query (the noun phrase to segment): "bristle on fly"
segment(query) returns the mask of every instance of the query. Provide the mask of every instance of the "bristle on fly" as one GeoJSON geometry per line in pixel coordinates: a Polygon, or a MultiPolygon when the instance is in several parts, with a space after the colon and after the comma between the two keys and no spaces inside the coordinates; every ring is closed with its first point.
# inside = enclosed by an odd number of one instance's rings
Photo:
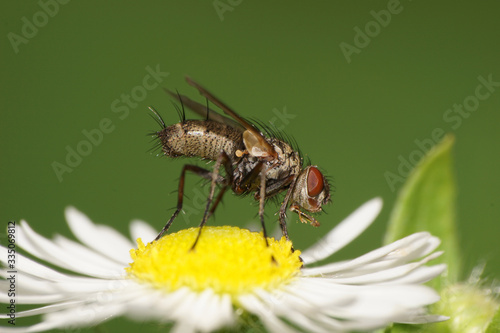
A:
{"type": "Polygon", "coordinates": [[[154,146],[148,151],[153,152],[158,152],[162,151],[162,143],[159,137],[159,133],[167,127],[162,117],[161,116],[154,108],[150,106],[149,109],[152,113],[150,115],[161,128],[160,131],[152,131],[148,133],[148,136],[152,136],[152,142],[154,142],[154,146]]]}
{"type": "Polygon", "coordinates": [[[160,115],[152,106],[148,107],[150,111],[154,114],[154,116],[150,114],[151,117],[160,125],[162,129],[165,129],[167,127],[164,121],[160,115]]]}

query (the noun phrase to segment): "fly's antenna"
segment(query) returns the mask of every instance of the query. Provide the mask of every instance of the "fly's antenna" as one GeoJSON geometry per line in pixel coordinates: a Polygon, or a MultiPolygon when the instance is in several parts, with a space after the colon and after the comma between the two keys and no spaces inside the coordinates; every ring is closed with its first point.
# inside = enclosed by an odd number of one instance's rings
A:
{"type": "Polygon", "coordinates": [[[162,129],[165,129],[167,127],[164,121],[158,112],[151,106],[148,106],[149,110],[154,114],[154,116],[150,114],[151,117],[160,125],[162,129]]]}

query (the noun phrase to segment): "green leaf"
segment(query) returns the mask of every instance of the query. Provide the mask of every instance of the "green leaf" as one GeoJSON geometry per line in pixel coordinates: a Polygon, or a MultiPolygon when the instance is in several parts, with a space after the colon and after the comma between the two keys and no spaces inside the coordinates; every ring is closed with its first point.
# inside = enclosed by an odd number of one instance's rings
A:
{"type": "Polygon", "coordinates": [[[489,324],[487,329],[485,333],[493,333],[500,332],[500,306],[499,308],[498,306],[497,311],[493,318],[491,323],[489,324]]]}
{"type": "Polygon", "coordinates": [[[455,217],[456,191],[452,161],[451,151],[455,138],[451,135],[447,135],[443,140],[430,150],[412,171],[403,187],[400,191],[391,215],[385,241],[389,243],[413,233],[421,231],[427,231],[441,239],[442,243],[440,249],[446,252],[434,262],[448,263],[448,275],[432,281],[434,287],[439,290],[444,282],[451,283],[458,281],[461,264],[461,257],[459,252],[455,217]]]}

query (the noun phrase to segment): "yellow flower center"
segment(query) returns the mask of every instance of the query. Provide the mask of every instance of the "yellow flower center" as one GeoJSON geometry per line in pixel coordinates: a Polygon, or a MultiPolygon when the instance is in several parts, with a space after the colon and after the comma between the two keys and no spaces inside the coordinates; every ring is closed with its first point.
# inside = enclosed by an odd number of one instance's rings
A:
{"type": "Polygon", "coordinates": [[[266,246],[262,233],[257,233],[235,227],[223,226],[225,227],[204,227],[200,238],[194,250],[190,250],[198,233],[199,228],[191,228],[167,235],[157,241],[144,245],[141,239],[137,239],[138,249],[130,251],[133,262],[126,269],[130,276],[142,282],[150,283],[157,288],[172,292],[182,287],[187,287],[194,291],[201,291],[210,288],[217,293],[229,294],[234,296],[250,292],[257,288],[271,290],[288,283],[299,273],[302,263],[299,257],[300,251],[291,251],[292,243],[283,238],[279,241],[268,237],[269,247],[266,246]]]}

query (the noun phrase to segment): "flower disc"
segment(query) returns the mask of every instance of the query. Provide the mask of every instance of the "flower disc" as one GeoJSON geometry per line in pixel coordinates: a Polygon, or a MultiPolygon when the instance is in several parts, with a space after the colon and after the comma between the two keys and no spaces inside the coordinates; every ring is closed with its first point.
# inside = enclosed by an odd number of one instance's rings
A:
{"type": "Polygon", "coordinates": [[[284,238],[278,241],[273,238],[268,238],[269,245],[267,248],[262,234],[235,227],[223,226],[225,227],[204,227],[200,238],[194,250],[190,250],[198,233],[199,228],[191,228],[167,235],[157,241],[144,245],[142,241],[138,239],[138,250],[130,250],[133,261],[127,269],[130,275],[139,280],[149,282],[157,288],[172,291],[185,287],[200,292],[209,288],[217,293],[235,296],[250,292],[258,288],[268,290],[272,290],[291,281],[300,271],[302,263],[299,257],[300,251],[292,251],[292,243],[284,238]]]}

